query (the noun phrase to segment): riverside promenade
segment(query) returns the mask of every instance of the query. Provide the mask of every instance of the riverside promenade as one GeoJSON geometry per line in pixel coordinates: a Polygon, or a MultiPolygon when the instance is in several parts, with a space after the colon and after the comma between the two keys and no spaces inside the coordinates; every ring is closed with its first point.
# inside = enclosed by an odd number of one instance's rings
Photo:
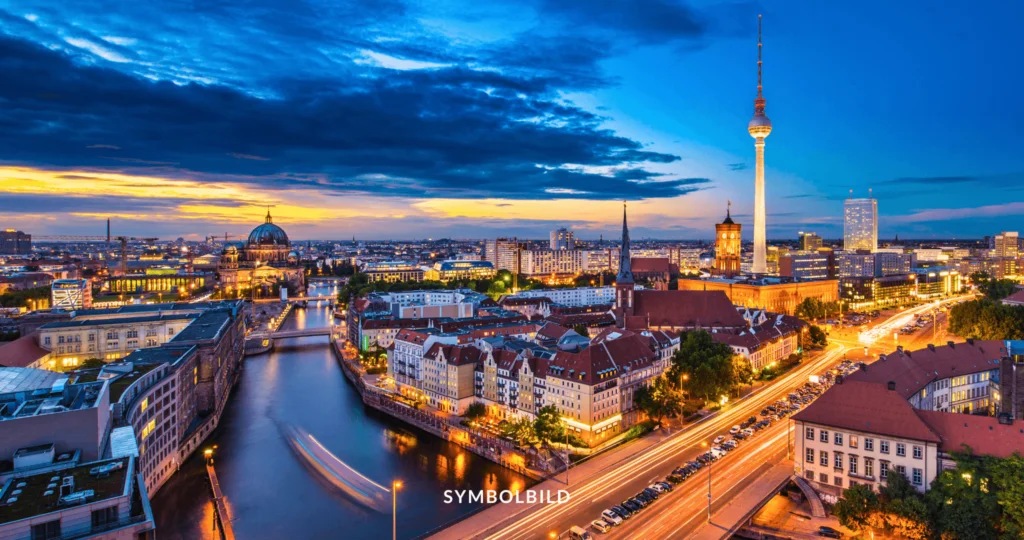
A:
{"type": "Polygon", "coordinates": [[[542,457],[534,451],[523,451],[510,442],[478,430],[471,429],[459,423],[459,417],[424,408],[416,408],[407,404],[398,396],[376,385],[378,375],[368,375],[364,368],[346,353],[342,339],[332,340],[332,348],[339,364],[348,379],[360,394],[365,405],[389,415],[435,436],[460,446],[473,453],[535,480],[542,480],[548,477],[548,467],[542,457]]]}

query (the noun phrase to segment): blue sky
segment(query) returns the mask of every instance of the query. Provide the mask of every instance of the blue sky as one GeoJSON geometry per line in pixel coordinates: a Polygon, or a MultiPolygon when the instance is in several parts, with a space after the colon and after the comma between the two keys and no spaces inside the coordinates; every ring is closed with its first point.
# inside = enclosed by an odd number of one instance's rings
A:
{"type": "Polygon", "coordinates": [[[250,229],[270,207],[277,220],[296,238],[408,238],[512,235],[542,237],[554,226],[572,226],[584,238],[615,234],[618,200],[629,199],[635,237],[709,238],[728,201],[749,235],[753,192],[753,141],[745,132],[756,90],[756,14],[764,13],[764,91],[774,128],[766,146],[769,238],[794,237],[801,229],[839,238],[842,200],[850,191],[879,198],[881,237],[977,237],[1022,228],[1024,164],[1016,129],[1023,112],[1020,47],[1012,47],[1024,9],[1016,2],[993,3],[982,10],[957,2],[710,2],[559,0],[488,2],[385,0],[290,2],[264,0],[250,3],[94,2],[54,6],[52,2],[0,2],[0,223],[40,234],[99,232],[110,215],[118,233],[200,237],[250,229]]]}

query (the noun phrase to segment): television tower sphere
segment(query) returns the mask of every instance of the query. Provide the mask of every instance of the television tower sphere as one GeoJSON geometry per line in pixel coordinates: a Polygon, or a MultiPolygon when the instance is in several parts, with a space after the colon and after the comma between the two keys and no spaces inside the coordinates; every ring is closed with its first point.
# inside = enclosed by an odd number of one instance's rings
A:
{"type": "Polygon", "coordinates": [[[770,119],[766,115],[763,114],[759,115],[755,115],[748,124],[748,131],[751,136],[756,139],[759,138],[766,138],[771,133],[772,127],[770,119]]]}

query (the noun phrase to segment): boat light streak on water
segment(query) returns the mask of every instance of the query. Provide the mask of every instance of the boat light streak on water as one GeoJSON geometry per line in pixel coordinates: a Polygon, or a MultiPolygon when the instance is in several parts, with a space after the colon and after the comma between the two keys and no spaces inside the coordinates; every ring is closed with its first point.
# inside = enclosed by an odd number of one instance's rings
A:
{"type": "Polygon", "coordinates": [[[333,486],[364,506],[382,512],[386,510],[387,494],[389,490],[366,477],[337,458],[309,433],[297,427],[287,426],[285,430],[288,443],[299,456],[304,459],[309,466],[333,486]]]}

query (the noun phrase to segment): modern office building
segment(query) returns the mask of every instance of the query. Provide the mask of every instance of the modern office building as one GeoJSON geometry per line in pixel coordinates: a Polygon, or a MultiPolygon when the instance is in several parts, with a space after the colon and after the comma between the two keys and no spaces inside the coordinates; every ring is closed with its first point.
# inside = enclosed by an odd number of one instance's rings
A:
{"type": "Polygon", "coordinates": [[[495,240],[487,240],[485,243],[485,260],[491,262],[495,270],[505,270],[516,273],[518,265],[518,250],[522,247],[516,239],[502,238],[498,238],[495,240]]]}
{"type": "Polygon", "coordinates": [[[445,261],[438,261],[431,267],[424,271],[424,280],[447,282],[455,280],[466,280],[489,279],[493,278],[497,272],[490,261],[449,260],[445,261]]]}
{"type": "Polygon", "coordinates": [[[571,250],[575,249],[575,240],[573,231],[563,227],[554,230],[550,232],[550,250],[571,250]]]}
{"type": "Polygon", "coordinates": [[[874,251],[878,245],[878,225],[877,200],[873,198],[851,198],[844,200],[844,244],[843,249],[847,251],[862,250],[874,251]]]}
{"type": "Polygon", "coordinates": [[[1020,240],[1018,232],[1006,232],[1004,231],[994,236],[994,256],[998,258],[1010,258],[1015,259],[1019,257],[1020,253],[1020,240]]]}
{"type": "Polygon", "coordinates": [[[903,305],[915,301],[917,297],[917,276],[914,272],[909,274],[880,277],[867,277],[859,276],[840,278],[840,300],[850,309],[880,308],[903,305]]]}
{"type": "Polygon", "coordinates": [[[62,279],[60,280],[54,280],[51,285],[51,303],[52,309],[70,311],[84,309],[88,309],[92,307],[92,293],[90,281],[83,279],[62,279]]]}
{"type": "Polygon", "coordinates": [[[423,268],[413,262],[405,261],[376,261],[364,263],[360,269],[360,273],[364,274],[370,282],[380,281],[392,283],[403,281],[423,281],[425,272],[423,268]]]}
{"type": "Polygon", "coordinates": [[[528,276],[540,278],[553,276],[558,277],[573,276],[582,273],[584,269],[585,251],[573,249],[528,250],[520,250],[520,273],[528,276]]]}
{"type": "Polygon", "coordinates": [[[27,255],[31,253],[32,244],[31,235],[14,229],[5,229],[0,232],[0,255],[27,255]]]}
{"type": "Polygon", "coordinates": [[[831,278],[830,268],[834,265],[830,264],[831,250],[817,251],[785,254],[780,256],[778,262],[779,275],[783,277],[795,278],[803,280],[821,280],[831,278]]]}
{"type": "Polygon", "coordinates": [[[815,251],[823,247],[823,240],[820,236],[812,232],[800,232],[799,237],[800,249],[803,251],[815,251]]]}

